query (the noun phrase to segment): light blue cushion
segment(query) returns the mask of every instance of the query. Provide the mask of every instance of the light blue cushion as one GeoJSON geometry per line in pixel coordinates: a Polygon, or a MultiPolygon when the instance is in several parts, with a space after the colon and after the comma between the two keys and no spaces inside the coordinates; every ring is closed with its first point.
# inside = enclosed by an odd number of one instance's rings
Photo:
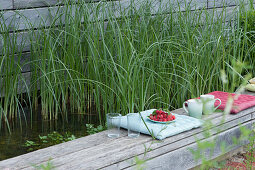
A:
{"type": "MultiPolygon", "coordinates": [[[[171,123],[165,124],[155,123],[149,120],[148,120],[147,116],[148,116],[156,109],[150,109],[152,110],[148,110],[141,112],[141,114],[145,122],[150,130],[154,135],[157,139],[161,140],[174,135],[190,130],[194,128],[200,127],[203,123],[203,121],[189,116],[174,114],[172,115],[175,115],[176,119],[175,123],[171,123]]],[[[142,120],[141,122],[140,131],[141,133],[150,135],[150,134],[142,120]]],[[[127,116],[122,116],[121,121],[121,127],[127,129],[127,116]]],[[[137,126],[137,122],[133,122],[133,125],[130,126],[137,126]]]]}

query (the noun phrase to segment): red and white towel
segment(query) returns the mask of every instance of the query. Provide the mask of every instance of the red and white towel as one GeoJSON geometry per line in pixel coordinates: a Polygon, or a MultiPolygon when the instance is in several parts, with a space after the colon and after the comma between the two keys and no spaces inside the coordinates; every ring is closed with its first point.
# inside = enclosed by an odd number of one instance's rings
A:
{"type": "MultiPolygon", "coordinates": [[[[231,109],[230,113],[235,114],[250,107],[255,106],[255,96],[248,95],[242,94],[235,100],[234,99],[233,107],[231,109]]],[[[227,102],[229,97],[234,97],[236,94],[224,92],[219,91],[215,91],[210,93],[208,93],[215,96],[215,98],[219,98],[221,100],[221,104],[218,109],[223,110],[225,109],[227,102]]],[[[217,106],[219,105],[219,101],[216,101],[215,104],[215,106],[217,106]]]]}

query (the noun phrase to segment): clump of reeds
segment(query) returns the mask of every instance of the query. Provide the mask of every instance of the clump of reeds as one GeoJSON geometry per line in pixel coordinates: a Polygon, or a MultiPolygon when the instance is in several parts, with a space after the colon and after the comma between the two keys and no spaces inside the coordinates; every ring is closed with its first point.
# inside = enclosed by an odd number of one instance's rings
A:
{"type": "MultiPolygon", "coordinates": [[[[231,74],[231,65],[248,61],[254,66],[254,62],[246,52],[247,51],[245,31],[238,25],[238,20],[241,10],[234,9],[231,15],[226,7],[221,11],[214,9],[207,10],[194,8],[190,5],[183,6],[179,3],[172,2],[155,4],[150,1],[135,1],[131,0],[129,4],[118,1],[101,1],[97,3],[86,3],[82,1],[75,3],[66,2],[65,6],[52,13],[51,24],[47,27],[43,27],[44,21],[38,31],[34,31],[33,25],[28,22],[31,38],[31,81],[27,98],[35,108],[41,103],[43,118],[48,119],[67,118],[67,114],[71,112],[86,114],[94,107],[101,123],[103,123],[105,113],[112,112],[118,112],[124,114],[150,108],[168,108],[172,109],[180,107],[184,100],[216,90],[232,91],[231,81],[239,82],[243,76],[236,77],[231,74]],[[230,83],[225,85],[221,81],[220,70],[225,70],[230,83]]],[[[4,70],[2,74],[14,76],[14,78],[6,77],[5,85],[1,85],[5,92],[5,98],[1,98],[1,120],[6,120],[10,117],[15,117],[20,104],[19,95],[17,95],[17,82],[21,75],[19,67],[15,67],[13,62],[10,68],[8,62],[13,53],[9,52],[1,62],[0,69],[8,67],[10,71],[4,70]]],[[[250,72],[254,74],[254,69],[244,68],[244,72],[250,72]]],[[[8,43],[5,41],[5,48],[10,50],[8,43]]]]}

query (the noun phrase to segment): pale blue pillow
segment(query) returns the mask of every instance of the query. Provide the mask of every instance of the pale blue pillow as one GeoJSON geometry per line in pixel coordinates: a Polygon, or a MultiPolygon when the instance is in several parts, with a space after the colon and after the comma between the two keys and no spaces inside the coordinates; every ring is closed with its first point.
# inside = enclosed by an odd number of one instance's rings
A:
{"type": "MultiPolygon", "coordinates": [[[[148,116],[156,109],[150,109],[152,110],[148,110],[141,112],[141,114],[150,131],[152,132],[157,139],[161,140],[174,135],[181,133],[185,131],[191,130],[191,129],[200,127],[203,123],[203,121],[199,119],[194,118],[189,116],[174,114],[176,118],[176,121],[172,123],[165,124],[155,123],[149,120],[148,120],[147,116],[148,116]]],[[[141,119],[140,131],[141,133],[150,135],[149,131],[148,130],[142,120],[141,119]]],[[[121,121],[121,127],[127,129],[127,116],[122,116],[121,121]]],[[[137,123],[138,122],[132,122],[131,125],[134,126],[138,126],[137,123]]]]}

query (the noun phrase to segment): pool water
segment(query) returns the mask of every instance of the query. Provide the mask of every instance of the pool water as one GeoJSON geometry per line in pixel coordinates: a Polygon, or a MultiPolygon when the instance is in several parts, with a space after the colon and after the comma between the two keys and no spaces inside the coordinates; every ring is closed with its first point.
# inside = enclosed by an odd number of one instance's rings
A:
{"type": "Polygon", "coordinates": [[[10,123],[11,135],[6,127],[2,127],[0,131],[0,161],[3,160],[24,154],[29,152],[28,147],[24,146],[27,140],[36,142],[39,142],[39,135],[42,136],[46,135],[55,131],[63,135],[67,132],[74,135],[77,138],[82,137],[88,135],[86,131],[86,123],[94,124],[96,126],[98,125],[98,121],[96,119],[92,119],[86,115],[70,114],[67,121],[58,120],[48,121],[43,121],[40,117],[36,118],[32,121],[28,120],[27,126],[23,120],[21,126],[18,120],[16,122],[10,123]]]}

